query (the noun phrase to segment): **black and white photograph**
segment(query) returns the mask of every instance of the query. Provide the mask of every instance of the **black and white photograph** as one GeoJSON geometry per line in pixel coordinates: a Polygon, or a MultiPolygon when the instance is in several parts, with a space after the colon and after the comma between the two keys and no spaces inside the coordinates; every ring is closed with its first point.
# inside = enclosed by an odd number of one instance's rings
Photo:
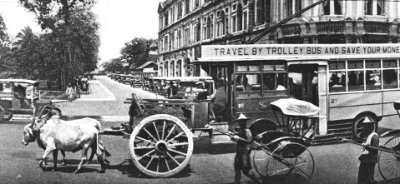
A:
{"type": "Polygon", "coordinates": [[[108,184],[112,183],[161,184],[400,184],[400,0],[0,0],[0,184],[108,184]]]}

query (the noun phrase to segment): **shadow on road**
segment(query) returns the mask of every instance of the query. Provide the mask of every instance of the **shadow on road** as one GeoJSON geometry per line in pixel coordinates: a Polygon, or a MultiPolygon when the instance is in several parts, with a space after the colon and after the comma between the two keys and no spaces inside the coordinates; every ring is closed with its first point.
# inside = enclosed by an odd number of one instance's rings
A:
{"type": "MultiPolygon", "coordinates": [[[[156,179],[158,178],[151,177],[144,174],[138,169],[136,168],[131,159],[125,159],[124,161],[116,165],[110,165],[106,168],[109,169],[118,170],[123,174],[127,175],[128,177],[139,178],[152,178],[156,179]]],[[[168,178],[179,178],[190,177],[192,172],[193,173],[195,172],[190,168],[190,164],[188,164],[182,171],[175,175],[168,178]]]]}

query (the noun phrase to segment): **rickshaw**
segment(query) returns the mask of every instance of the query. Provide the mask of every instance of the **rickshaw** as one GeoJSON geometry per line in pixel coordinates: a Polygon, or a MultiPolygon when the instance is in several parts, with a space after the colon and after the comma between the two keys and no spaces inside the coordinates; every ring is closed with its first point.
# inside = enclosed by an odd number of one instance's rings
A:
{"type": "Polygon", "coordinates": [[[23,79],[0,79],[0,121],[8,121],[12,119],[14,114],[20,114],[35,115],[35,108],[48,104],[52,104],[50,100],[41,100],[40,98],[39,91],[36,89],[39,84],[38,81],[23,79]],[[28,95],[32,95],[31,99],[27,99],[28,95]]]}
{"type": "MultiPolygon", "coordinates": [[[[384,180],[391,182],[400,182],[400,129],[396,129],[392,130],[383,133],[379,137],[391,137],[383,144],[378,147],[370,146],[366,146],[379,151],[379,156],[378,169],[380,174],[384,180]]],[[[400,117],[400,101],[393,102],[393,106],[396,111],[398,116],[400,117]]],[[[359,142],[340,137],[336,137],[344,142],[349,142],[357,145],[362,146],[359,142]]]]}
{"type": "Polygon", "coordinates": [[[90,89],[89,82],[88,78],[84,77],[81,79],[80,87],[80,91],[83,93],[89,94],[90,90],[88,89],[90,89]]]}

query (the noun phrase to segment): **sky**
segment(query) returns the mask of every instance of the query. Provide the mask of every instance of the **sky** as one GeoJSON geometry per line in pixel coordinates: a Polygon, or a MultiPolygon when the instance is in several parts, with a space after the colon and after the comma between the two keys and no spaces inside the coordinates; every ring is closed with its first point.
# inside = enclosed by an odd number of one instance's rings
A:
{"type": "MultiPolygon", "coordinates": [[[[97,21],[99,22],[100,26],[99,32],[101,43],[99,50],[100,64],[120,56],[120,50],[124,47],[124,43],[128,42],[135,37],[153,38],[153,39],[157,38],[158,26],[158,15],[157,11],[160,0],[98,0],[93,10],[98,17],[97,21]]],[[[36,23],[34,14],[26,11],[23,7],[19,5],[18,0],[0,0],[0,14],[4,19],[7,29],[7,31],[11,38],[14,38],[24,27],[29,26],[37,33],[41,32],[40,28],[36,23]]]]}

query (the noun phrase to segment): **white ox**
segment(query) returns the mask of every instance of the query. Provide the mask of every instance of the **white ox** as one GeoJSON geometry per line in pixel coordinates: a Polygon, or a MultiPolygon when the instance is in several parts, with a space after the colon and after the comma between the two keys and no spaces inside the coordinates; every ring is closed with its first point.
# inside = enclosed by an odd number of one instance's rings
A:
{"type": "MultiPolygon", "coordinates": [[[[105,149],[100,139],[99,133],[101,128],[100,124],[97,120],[90,118],[85,118],[77,120],[67,121],[62,121],[56,110],[46,110],[41,112],[38,119],[32,124],[25,126],[23,144],[27,145],[30,142],[37,140],[38,144],[45,150],[40,163],[39,164],[42,168],[46,168],[46,158],[51,152],[59,150],[64,151],[70,151],[75,152],[81,149],[81,161],[74,173],[78,173],[82,166],[87,160],[87,152],[89,148],[92,148],[92,155],[95,152],[102,169],[98,172],[104,172],[105,170],[104,155],[110,156],[109,154],[105,149]]],[[[55,168],[56,166],[56,157],[55,159],[55,168]]]]}

